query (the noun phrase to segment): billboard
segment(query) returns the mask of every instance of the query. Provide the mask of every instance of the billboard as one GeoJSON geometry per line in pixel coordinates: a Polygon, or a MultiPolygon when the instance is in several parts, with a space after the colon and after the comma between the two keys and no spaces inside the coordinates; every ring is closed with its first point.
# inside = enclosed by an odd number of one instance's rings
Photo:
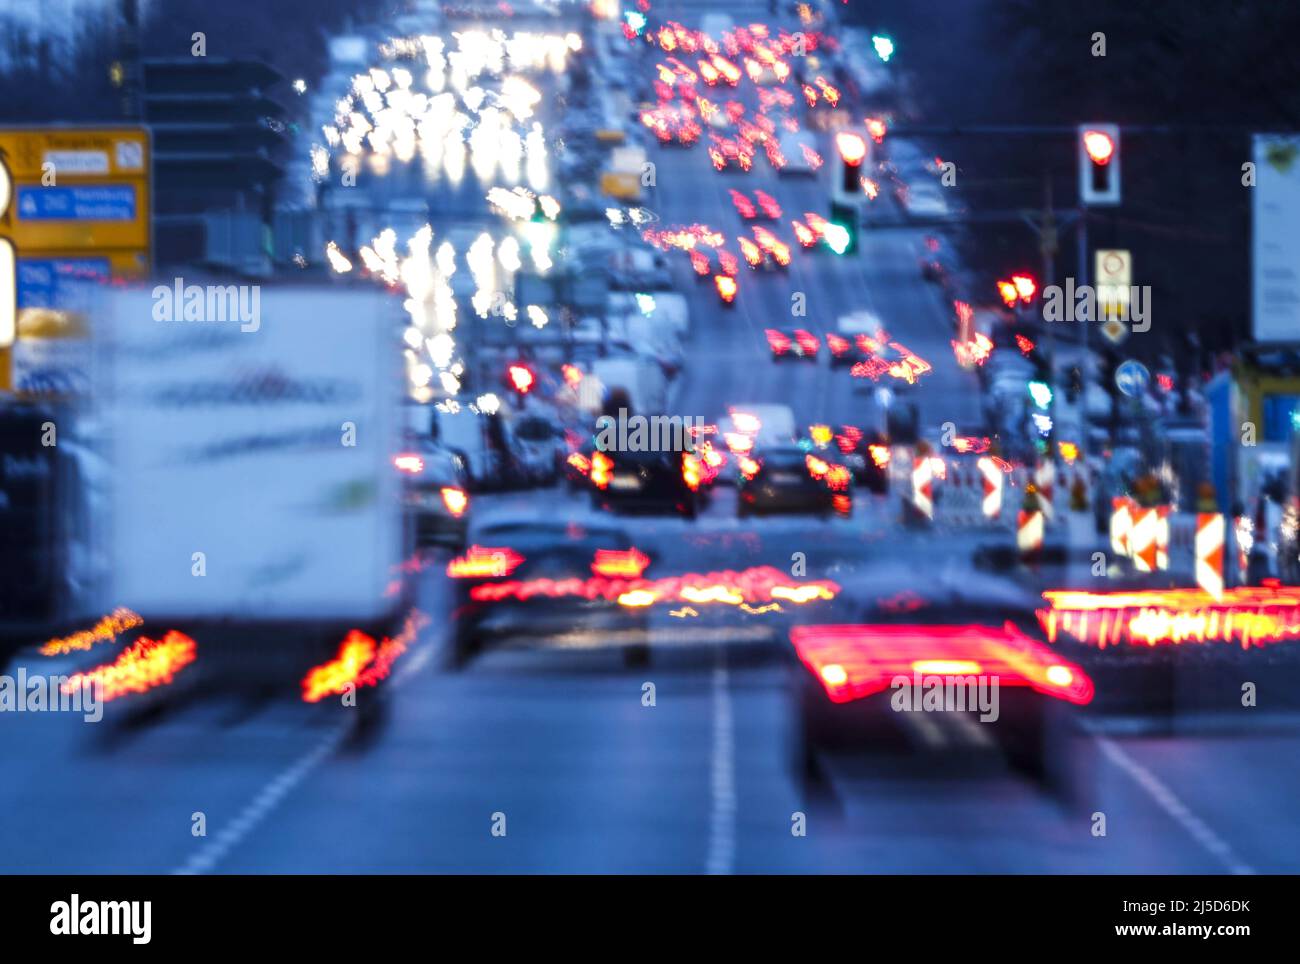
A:
{"type": "Polygon", "coordinates": [[[1253,158],[1256,182],[1252,192],[1252,334],[1257,342],[1300,342],[1300,234],[1296,231],[1300,222],[1300,136],[1258,134],[1253,137],[1253,158]]]}

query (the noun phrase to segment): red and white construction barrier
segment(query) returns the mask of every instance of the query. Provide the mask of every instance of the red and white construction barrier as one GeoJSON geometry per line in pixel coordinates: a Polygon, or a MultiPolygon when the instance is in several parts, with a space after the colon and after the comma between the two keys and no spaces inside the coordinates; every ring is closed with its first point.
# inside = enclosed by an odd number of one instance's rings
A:
{"type": "Polygon", "coordinates": [[[927,519],[932,520],[934,516],[933,487],[933,473],[932,458],[928,456],[916,456],[913,461],[912,484],[913,504],[917,511],[927,519]]]}
{"type": "Polygon", "coordinates": [[[1112,511],[1110,523],[1110,535],[1112,552],[1121,557],[1126,557],[1130,555],[1130,540],[1133,524],[1133,511],[1135,506],[1131,499],[1125,496],[1112,498],[1112,511]]]}
{"type": "Polygon", "coordinates": [[[986,519],[995,520],[1001,516],[1004,482],[1004,473],[1001,467],[992,459],[984,457],[978,460],[977,465],[982,481],[983,494],[982,499],[982,509],[983,515],[986,519]]]}
{"type": "Polygon", "coordinates": [[[1217,513],[1202,513],[1197,515],[1195,542],[1195,575],[1198,586],[1217,601],[1222,601],[1224,593],[1224,556],[1226,528],[1224,515],[1217,513]]]}
{"type": "Polygon", "coordinates": [[[1044,539],[1045,519],[1042,510],[1020,510],[1017,519],[1016,544],[1021,556],[1031,556],[1039,552],[1042,548],[1044,539]]]}
{"type": "Polygon", "coordinates": [[[1039,506],[1047,522],[1053,522],[1055,515],[1053,500],[1056,481],[1056,470],[1054,461],[1050,459],[1044,459],[1038,463],[1034,475],[1034,483],[1037,491],[1039,506]]]}
{"type": "Polygon", "coordinates": [[[1135,569],[1139,572],[1155,572],[1158,564],[1158,543],[1159,525],[1158,510],[1154,508],[1139,508],[1129,508],[1133,521],[1128,540],[1128,545],[1135,569]]]}

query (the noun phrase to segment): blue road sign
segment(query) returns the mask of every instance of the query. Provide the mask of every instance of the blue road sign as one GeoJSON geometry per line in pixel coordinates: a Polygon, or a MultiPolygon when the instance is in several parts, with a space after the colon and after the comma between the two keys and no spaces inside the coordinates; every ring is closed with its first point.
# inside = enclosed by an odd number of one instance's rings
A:
{"type": "Polygon", "coordinates": [[[68,285],[79,281],[108,279],[110,273],[110,263],[108,258],[31,258],[19,257],[17,267],[17,304],[19,308],[67,308],[68,285]]]}
{"type": "Polygon", "coordinates": [[[136,217],[136,191],[133,185],[105,185],[98,186],[41,187],[37,186],[20,186],[17,190],[16,209],[20,221],[133,221],[136,217]]]}
{"type": "Polygon", "coordinates": [[[1150,382],[1150,374],[1145,365],[1133,359],[1129,359],[1120,364],[1117,368],[1115,374],[1115,382],[1118,389],[1127,396],[1136,398],[1144,394],[1150,382]]]}

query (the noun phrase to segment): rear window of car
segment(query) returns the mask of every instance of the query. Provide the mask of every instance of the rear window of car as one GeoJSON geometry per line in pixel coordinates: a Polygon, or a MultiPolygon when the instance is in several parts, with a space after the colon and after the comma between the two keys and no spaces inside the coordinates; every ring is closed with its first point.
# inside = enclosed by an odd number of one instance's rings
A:
{"type": "Polygon", "coordinates": [[[545,441],[555,437],[555,431],[552,424],[543,419],[523,419],[516,427],[515,432],[516,436],[527,441],[545,441]]]}

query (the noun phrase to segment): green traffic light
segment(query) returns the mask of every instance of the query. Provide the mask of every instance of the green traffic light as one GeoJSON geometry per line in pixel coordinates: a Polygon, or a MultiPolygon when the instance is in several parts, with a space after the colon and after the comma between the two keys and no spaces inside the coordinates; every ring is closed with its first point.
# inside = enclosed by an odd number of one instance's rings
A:
{"type": "Polygon", "coordinates": [[[1036,406],[1041,409],[1045,410],[1049,408],[1053,398],[1053,393],[1051,388],[1046,382],[1037,380],[1028,382],[1028,391],[1036,406]]]}
{"type": "Polygon", "coordinates": [[[842,255],[846,253],[851,245],[852,239],[850,232],[845,226],[835,223],[829,223],[823,233],[823,238],[832,251],[838,255],[842,255]]]}

